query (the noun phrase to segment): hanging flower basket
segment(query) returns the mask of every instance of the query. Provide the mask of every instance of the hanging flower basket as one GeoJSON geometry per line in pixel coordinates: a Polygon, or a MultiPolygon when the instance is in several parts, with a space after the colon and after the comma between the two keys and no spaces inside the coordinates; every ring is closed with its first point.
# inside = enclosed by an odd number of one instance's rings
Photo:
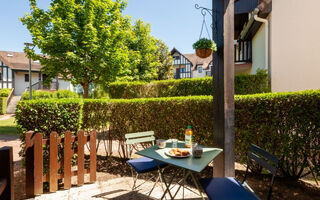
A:
{"type": "Polygon", "coordinates": [[[216,43],[212,40],[204,38],[202,38],[193,44],[193,47],[196,51],[196,55],[201,58],[206,58],[210,56],[213,52],[217,50],[216,43]]]}
{"type": "Polygon", "coordinates": [[[211,49],[196,49],[196,55],[201,58],[206,58],[210,56],[213,52],[213,50],[211,49]]]}

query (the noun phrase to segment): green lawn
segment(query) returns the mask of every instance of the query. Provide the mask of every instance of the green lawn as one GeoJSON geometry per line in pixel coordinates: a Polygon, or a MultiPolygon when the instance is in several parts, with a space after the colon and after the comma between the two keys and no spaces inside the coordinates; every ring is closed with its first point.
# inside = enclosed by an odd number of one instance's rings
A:
{"type": "Polygon", "coordinates": [[[5,120],[0,120],[0,135],[13,135],[18,134],[17,128],[16,127],[15,118],[13,117],[5,120]]]}

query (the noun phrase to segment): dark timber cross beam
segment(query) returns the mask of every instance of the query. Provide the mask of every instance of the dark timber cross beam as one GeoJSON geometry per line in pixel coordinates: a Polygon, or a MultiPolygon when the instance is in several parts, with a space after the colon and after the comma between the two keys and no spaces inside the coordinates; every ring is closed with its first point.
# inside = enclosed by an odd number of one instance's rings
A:
{"type": "Polygon", "coordinates": [[[222,148],[224,152],[214,160],[214,177],[235,177],[234,154],[234,76],[234,42],[234,0],[212,0],[213,11],[213,23],[213,40],[216,41],[218,49],[213,55],[213,84],[214,92],[213,97],[214,115],[214,125],[213,129],[214,135],[214,141],[215,147],[222,148]]]}

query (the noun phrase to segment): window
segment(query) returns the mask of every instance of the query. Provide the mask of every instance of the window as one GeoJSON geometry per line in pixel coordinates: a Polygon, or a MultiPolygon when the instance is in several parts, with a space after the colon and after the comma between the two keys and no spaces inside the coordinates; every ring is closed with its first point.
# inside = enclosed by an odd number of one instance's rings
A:
{"type": "Polygon", "coordinates": [[[185,73],[186,71],[186,69],[184,68],[180,68],[180,73],[185,73]]]}
{"type": "Polygon", "coordinates": [[[176,60],[180,60],[180,56],[174,56],[172,57],[176,60]]]}
{"type": "Polygon", "coordinates": [[[25,74],[25,82],[29,82],[29,74],[25,74]]]}
{"type": "Polygon", "coordinates": [[[197,65],[198,73],[202,73],[203,71],[202,65],[197,65]]]}

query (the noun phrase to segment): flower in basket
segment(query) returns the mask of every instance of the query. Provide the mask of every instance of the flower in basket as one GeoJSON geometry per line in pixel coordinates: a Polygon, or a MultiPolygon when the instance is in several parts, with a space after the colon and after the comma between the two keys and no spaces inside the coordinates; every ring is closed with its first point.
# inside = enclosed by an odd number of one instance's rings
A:
{"type": "Polygon", "coordinates": [[[193,44],[193,47],[196,51],[197,56],[201,57],[202,58],[206,58],[210,56],[213,52],[217,50],[217,46],[215,42],[212,40],[204,38],[202,38],[193,44]]]}

